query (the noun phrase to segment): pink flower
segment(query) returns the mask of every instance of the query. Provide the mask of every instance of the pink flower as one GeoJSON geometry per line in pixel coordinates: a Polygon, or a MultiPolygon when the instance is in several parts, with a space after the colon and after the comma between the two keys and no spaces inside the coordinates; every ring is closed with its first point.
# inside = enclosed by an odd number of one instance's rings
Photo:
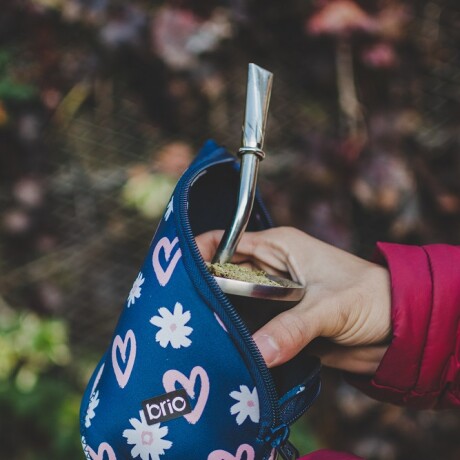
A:
{"type": "Polygon", "coordinates": [[[376,21],[372,18],[354,2],[350,0],[335,0],[328,3],[307,22],[306,28],[309,33],[315,35],[325,34],[332,35],[347,35],[355,31],[360,31],[371,32],[375,31],[377,26],[376,21]]]}
{"type": "Polygon", "coordinates": [[[374,45],[364,50],[362,54],[362,58],[365,64],[371,67],[377,68],[386,69],[394,67],[397,63],[397,57],[392,46],[386,43],[381,42],[374,45]]]}

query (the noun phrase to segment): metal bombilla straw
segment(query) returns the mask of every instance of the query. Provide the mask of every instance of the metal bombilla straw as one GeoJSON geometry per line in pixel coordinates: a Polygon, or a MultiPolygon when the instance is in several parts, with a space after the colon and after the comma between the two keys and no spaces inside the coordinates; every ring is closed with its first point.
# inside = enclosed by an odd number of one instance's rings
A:
{"type": "MultiPolygon", "coordinates": [[[[237,202],[237,208],[230,226],[226,229],[212,262],[222,264],[230,261],[248,224],[254,203],[259,163],[265,156],[263,149],[264,138],[273,78],[272,73],[256,65],[249,63],[245,116],[242,132],[242,146],[237,154],[241,157],[240,183],[237,202]]],[[[305,293],[305,287],[290,280],[273,276],[266,275],[271,279],[277,282],[280,286],[263,285],[249,282],[217,277],[215,279],[223,291],[228,294],[272,300],[299,301],[305,293]]]]}
{"type": "Polygon", "coordinates": [[[273,78],[273,74],[253,64],[249,64],[245,118],[242,130],[242,145],[238,153],[241,159],[240,183],[237,206],[231,225],[225,232],[213,260],[213,263],[225,263],[230,261],[247,226],[252,211],[255,195],[259,162],[265,155],[262,149],[273,78]]]}

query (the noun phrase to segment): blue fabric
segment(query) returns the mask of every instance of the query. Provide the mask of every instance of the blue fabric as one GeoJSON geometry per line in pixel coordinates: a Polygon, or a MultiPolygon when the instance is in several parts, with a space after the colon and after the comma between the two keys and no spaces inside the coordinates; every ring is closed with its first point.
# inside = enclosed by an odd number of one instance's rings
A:
{"type": "MultiPolygon", "coordinates": [[[[309,407],[319,392],[319,365],[316,360],[303,356],[301,362],[292,361],[284,370],[268,371],[247,327],[251,313],[242,302],[238,310],[222,292],[208,272],[196,247],[193,235],[215,228],[223,228],[228,224],[238,181],[238,163],[224,149],[209,140],[192,165],[181,178],[153,239],[145,261],[133,285],[115,330],[110,346],[94,372],[83,397],[80,416],[82,443],[86,458],[95,460],[136,459],[146,460],[181,459],[220,460],[265,460],[271,457],[273,448],[284,442],[288,434],[288,426],[309,407]],[[142,402],[184,388],[192,412],[158,423],[148,425],[142,402]]],[[[249,229],[258,230],[269,227],[270,221],[259,199],[255,206],[249,229]]],[[[168,410],[165,402],[162,410],[168,410]]]]}

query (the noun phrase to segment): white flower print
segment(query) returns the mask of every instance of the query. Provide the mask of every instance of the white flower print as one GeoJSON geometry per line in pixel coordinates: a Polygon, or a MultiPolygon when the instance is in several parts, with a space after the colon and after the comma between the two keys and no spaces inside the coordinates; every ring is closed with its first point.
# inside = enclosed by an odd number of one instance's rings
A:
{"type": "Polygon", "coordinates": [[[259,403],[257,391],[256,387],[251,392],[248,387],[244,385],[240,385],[240,391],[231,391],[230,396],[234,399],[239,401],[231,407],[230,412],[233,415],[237,414],[236,421],[239,426],[249,417],[252,422],[258,423],[260,414],[259,411],[259,403]]]}
{"type": "Polygon", "coordinates": [[[91,426],[91,421],[95,416],[95,410],[99,404],[100,400],[99,399],[99,391],[93,391],[93,392],[90,396],[90,398],[86,414],[85,421],[85,427],[88,428],[91,426]]]}
{"type": "Polygon", "coordinates": [[[95,416],[95,410],[99,404],[100,400],[99,399],[99,391],[96,392],[96,389],[102,375],[105,365],[105,363],[101,365],[101,366],[97,374],[93,384],[87,409],[85,420],[85,427],[88,428],[91,426],[91,421],[95,416]]]}
{"type": "Polygon", "coordinates": [[[167,207],[167,209],[165,215],[165,221],[167,221],[168,220],[170,216],[173,211],[173,199],[172,197],[167,207]]]}
{"type": "Polygon", "coordinates": [[[176,302],[173,314],[166,307],[161,307],[158,311],[161,316],[154,316],[149,320],[152,324],[160,328],[155,337],[156,341],[165,349],[170,343],[175,350],[181,347],[189,347],[192,343],[188,336],[192,333],[193,329],[185,324],[187,324],[191,317],[190,311],[183,312],[183,306],[178,302],[176,302]]]}
{"type": "Polygon", "coordinates": [[[141,272],[138,275],[138,276],[134,282],[128,297],[128,308],[133,304],[135,303],[136,299],[140,298],[142,289],[141,287],[145,280],[141,272]]]}
{"type": "Polygon", "coordinates": [[[164,454],[166,449],[170,449],[173,444],[171,441],[163,439],[168,433],[168,426],[161,427],[160,423],[152,425],[147,424],[143,411],[140,411],[140,420],[132,417],[129,421],[134,429],[125,429],[123,432],[123,437],[127,438],[127,443],[134,446],[131,450],[131,456],[134,458],[140,456],[142,460],[160,460],[160,455],[164,454]]]}
{"type": "Polygon", "coordinates": [[[89,453],[87,444],[86,439],[83,435],[81,438],[81,442],[83,450],[87,460],[91,460],[90,453],[89,453]]]}

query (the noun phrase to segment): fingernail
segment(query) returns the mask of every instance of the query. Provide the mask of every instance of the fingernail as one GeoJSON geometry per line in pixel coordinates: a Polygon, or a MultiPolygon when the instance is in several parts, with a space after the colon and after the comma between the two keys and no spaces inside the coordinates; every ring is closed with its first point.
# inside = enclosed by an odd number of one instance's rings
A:
{"type": "Polygon", "coordinates": [[[278,345],[275,341],[271,336],[265,334],[259,335],[255,334],[253,338],[261,353],[268,367],[276,363],[280,355],[280,349],[278,345]]]}

